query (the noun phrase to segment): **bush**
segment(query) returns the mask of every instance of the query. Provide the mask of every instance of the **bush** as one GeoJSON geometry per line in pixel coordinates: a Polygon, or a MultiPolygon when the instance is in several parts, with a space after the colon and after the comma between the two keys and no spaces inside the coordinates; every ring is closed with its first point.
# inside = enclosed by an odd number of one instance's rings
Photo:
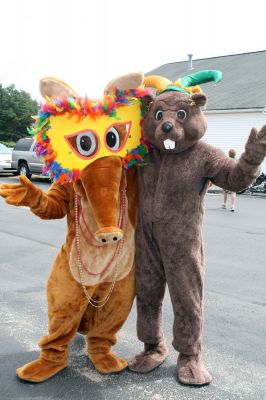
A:
{"type": "Polygon", "coordinates": [[[14,85],[9,86],[4,89],[0,83],[0,141],[4,143],[14,143],[20,138],[28,136],[28,129],[34,123],[32,116],[37,114],[38,105],[36,101],[31,98],[30,94],[24,91],[16,89],[14,85]]]}
{"type": "Polygon", "coordinates": [[[0,143],[5,145],[6,146],[10,148],[14,148],[14,147],[16,143],[17,142],[9,141],[4,141],[0,140],[0,143]]]}

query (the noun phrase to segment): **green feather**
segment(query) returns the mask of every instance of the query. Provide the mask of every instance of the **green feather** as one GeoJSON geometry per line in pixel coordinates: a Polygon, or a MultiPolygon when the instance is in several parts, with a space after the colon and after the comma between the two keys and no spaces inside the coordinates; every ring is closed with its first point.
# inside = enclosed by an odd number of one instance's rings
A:
{"type": "Polygon", "coordinates": [[[182,78],[181,79],[181,83],[183,87],[189,87],[194,86],[213,81],[216,83],[220,82],[222,78],[222,72],[217,70],[203,70],[191,75],[188,75],[182,78]]]}

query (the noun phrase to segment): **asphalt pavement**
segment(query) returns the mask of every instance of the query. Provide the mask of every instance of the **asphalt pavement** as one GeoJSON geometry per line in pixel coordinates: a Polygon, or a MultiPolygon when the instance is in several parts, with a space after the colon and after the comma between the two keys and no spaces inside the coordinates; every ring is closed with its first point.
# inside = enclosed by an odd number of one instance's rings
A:
{"type": "MultiPolygon", "coordinates": [[[[266,197],[241,195],[237,197],[237,209],[235,213],[221,209],[222,198],[221,194],[207,194],[204,230],[206,259],[205,294],[204,348],[202,356],[214,379],[211,385],[200,388],[184,387],[177,382],[175,367],[177,354],[171,345],[173,316],[171,304],[167,293],[164,305],[164,329],[170,352],[169,356],[163,365],[151,373],[143,375],[127,371],[113,375],[102,375],[96,371],[86,356],[84,337],[78,334],[70,346],[70,358],[69,367],[53,378],[41,384],[24,383],[15,377],[16,368],[38,357],[38,339],[47,332],[47,312],[45,286],[53,260],[66,235],[66,220],[43,221],[32,215],[27,208],[8,206],[0,197],[0,400],[87,400],[91,399],[98,400],[163,400],[266,400],[266,197]]],[[[113,350],[122,357],[129,358],[141,350],[142,346],[136,336],[136,305],[119,334],[118,343],[113,350]]],[[[49,186],[49,181],[35,176],[32,181],[46,191],[49,186]]],[[[17,177],[0,177],[0,182],[17,182],[17,177]]]]}

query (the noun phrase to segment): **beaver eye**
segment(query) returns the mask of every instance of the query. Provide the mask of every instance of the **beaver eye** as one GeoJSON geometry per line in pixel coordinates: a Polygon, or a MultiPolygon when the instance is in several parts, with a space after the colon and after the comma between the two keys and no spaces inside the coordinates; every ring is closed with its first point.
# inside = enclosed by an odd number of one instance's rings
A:
{"type": "Polygon", "coordinates": [[[181,120],[184,120],[186,118],[187,114],[185,110],[181,109],[177,111],[177,118],[181,120]]]}
{"type": "Polygon", "coordinates": [[[155,115],[155,119],[157,120],[161,120],[163,116],[163,114],[162,110],[158,110],[155,115]]]}
{"type": "Polygon", "coordinates": [[[87,131],[89,132],[83,132],[77,135],[76,138],[76,147],[78,152],[83,156],[87,157],[92,155],[96,152],[97,148],[97,139],[93,132],[87,131]]]}
{"type": "Polygon", "coordinates": [[[120,146],[120,139],[118,131],[113,127],[111,127],[108,131],[106,135],[106,143],[108,147],[112,150],[118,150],[120,146]]]}

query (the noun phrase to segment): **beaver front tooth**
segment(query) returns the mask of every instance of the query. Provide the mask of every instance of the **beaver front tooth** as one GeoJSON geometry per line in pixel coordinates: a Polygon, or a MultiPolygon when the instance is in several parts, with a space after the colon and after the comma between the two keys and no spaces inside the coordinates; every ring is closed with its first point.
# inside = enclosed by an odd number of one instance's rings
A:
{"type": "Polygon", "coordinates": [[[175,147],[175,141],[168,139],[163,141],[165,148],[166,149],[174,149],[175,147]]]}

